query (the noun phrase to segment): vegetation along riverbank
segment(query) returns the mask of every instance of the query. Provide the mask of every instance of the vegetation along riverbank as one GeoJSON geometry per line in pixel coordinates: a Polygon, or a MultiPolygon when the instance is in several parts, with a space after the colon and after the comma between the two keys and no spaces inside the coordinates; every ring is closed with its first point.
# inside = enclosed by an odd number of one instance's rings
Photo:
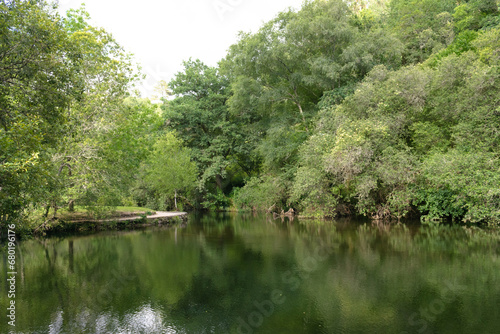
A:
{"type": "Polygon", "coordinates": [[[305,1],[300,10],[284,10],[254,33],[243,33],[215,68],[190,58],[170,82],[158,82],[156,98],[140,98],[133,88],[142,78],[139,66],[108,32],[89,23],[90,17],[83,6],[62,16],[47,2],[14,0],[0,3],[0,219],[4,228],[9,221],[30,232],[57,222],[57,211],[75,212],[79,206],[98,213],[118,206],[139,206],[161,211],[210,210],[243,210],[289,212],[290,208],[304,216],[331,217],[362,215],[376,219],[419,217],[425,220],[449,219],[457,222],[499,224],[500,218],[500,18],[498,0],[437,0],[305,1]]]}

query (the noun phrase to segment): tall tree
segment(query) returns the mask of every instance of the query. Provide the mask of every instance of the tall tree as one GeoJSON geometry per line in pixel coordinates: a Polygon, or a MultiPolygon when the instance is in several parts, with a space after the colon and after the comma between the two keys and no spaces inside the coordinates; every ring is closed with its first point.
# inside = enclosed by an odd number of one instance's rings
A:
{"type": "MultiPolygon", "coordinates": [[[[53,205],[54,209],[63,204],[77,200],[81,205],[112,204],[117,202],[116,184],[121,182],[117,177],[119,168],[110,158],[117,156],[109,146],[109,142],[115,142],[116,132],[124,129],[123,115],[128,112],[124,102],[131,84],[138,78],[130,55],[103,29],[94,27],[89,24],[89,14],[82,8],[75,10],[69,10],[66,17],[62,20],[66,33],[73,46],[75,73],[78,73],[80,94],[77,98],[73,99],[67,114],[68,118],[65,135],[61,137],[57,144],[50,152],[54,171],[51,176],[52,191],[47,195],[46,209],[53,205]]],[[[128,146],[121,146],[122,150],[127,150],[128,146]]]]}
{"type": "MultiPolygon", "coordinates": [[[[390,33],[384,30],[375,14],[366,9],[360,12],[353,12],[345,2],[338,0],[324,1],[306,1],[300,11],[295,12],[291,10],[280,13],[276,18],[267,23],[255,34],[241,34],[239,42],[231,47],[227,56],[221,63],[222,68],[231,81],[232,95],[229,101],[230,112],[249,123],[245,128],[248,138],[255,143],[257,156],[263,161],[261,172],[266,175],[264,183],[280,184],[286,188],[291,185],[296,171],[299,148],[314,132],[314,122],[320,101],[332,101],[339,103],[354,91],[354,87],[375,65],[384,64],[391,68],[398,68],[401,63],[402,44],[390,33]]],[[[287,194],[281,187],[275,192],[287,194]]],[[[258,183],[254,179],[251,183],[254,189],[258,183]]]]}
{"type": "Polygon", "coordinates": [[[152,192],[150,196],[142,196],[148,206],[153,205],[161,209],[173,209],[177,210],[179,207],[178,203],[182,202],[193,205],[189,200],[192,196],[196,186],[197,174],[196,164],[192,160],[191,150],[183,145],[182,141],[176,138],[174,134],[169,132],[159,137],[153,146],[153,149],[149,157],[145,159],[141,168],[141,177],[137,191],[152,192]]]}
{"type": "Polygon", "coordinates": [[[50,157],[46,149],[56,143],[64,132],[68,117],[67,111],[71,101],[80,96],[80,79],[78,75],[76,56],[73,41],[69,38],[61,19],[43,0],[28,1],[14,0],[0,3],[0,164],[0,215],[15,215],[32,200],[36,199],[46,186],[46,177],[50,169],[49,165],[50,157]]]}
{"type": "Polygon", "coordinates": [[[176,98],[164,105],[165,116],[168,128],[175,130],[179,137],[192,150],[193,158],[200,171],[199,190],[212,198],[215,193],[229,192],[231,187],[230,180],[231,175],[236,170],[243,171],[246,167],[244,162],[238,158],[245,153],[244,138],[237,119],[229,114],[227,103],[230,91],[228,78],[221,75],[217,68],[210,67],[197,60],[184,61],[184,71],[177,74],[173,80],[168,85],[176,98]]]}
{"type": "Polygon", "coordinates": [[[263,125],[259,133],[268,133],[262,149],[265,157],[271,159],[269,166],[275,165],[278,169],[293,162],[299,145],[311,132],[311,122],[317,111],[316,106],[326,92],[334,96],[345,96],[352,89],[353,85],[364,77],[373,66],[382,63],[395,69],[400,65],[401,53],[400,43],[392,36],[383,31],[377,24],[357,19],[345,2],[338,0],[328,1],[307,1],[299,12],[288,11],[280,13],[276,18],[267,23],[255,34],[241,34],[239,42],[231,47],[228,55],[222,63],[222,67],[227,75],[231,78],[233,95],[230,99],[232,113],[237,115],[250,114],[263,125]],[[285,152],[278,138],[284,138],[290,144],[295,141],[296,145],[288,145],[289,150],[285,152]],[[267,131],[270,127],[274,131],[267,131]]]}

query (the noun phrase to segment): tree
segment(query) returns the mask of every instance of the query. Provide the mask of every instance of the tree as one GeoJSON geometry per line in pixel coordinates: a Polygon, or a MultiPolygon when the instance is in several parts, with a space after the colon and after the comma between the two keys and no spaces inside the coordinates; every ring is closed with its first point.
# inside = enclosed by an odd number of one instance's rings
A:
{"type": "MultiPolygon", "coordinates": [[[[68,120],[64,134],[50,151],[54,172],[50,177],[50,181],[53,185],[52,190],[47,196],[47,210],[51,206],[56,210],[60,206],[75,202],[81,205],[111,205],[119,202],[118,185],[124,181],[118,177],[123,169],[112,159],[127,154],[119,154],[114,150],[121,149],[125,152],[131,151],[125,144],[110,148],[109,143],[116,143],[116,139],[124,137],[120,131],[125,130],[127,122],[124,118],[125,113],[134,119],[141,115],[129,113],[124,102],[131,84],[139,77],[130,56],[121,47],[105,30],[88,25],[89,15],[82,6],[76,10],[69,10],[66,17],[62,21],[67,35],[73,46],[75,73],[78,73],[80,95],[73,100],[67,113],[68,120]]],[[[128,164],[125,159],[122,164],[128,164]]]]}
{"type": "Polygon", "coordinates": [[[172,94],[166,82],[167,81],[161,80],[155,85],[154,90],[154,92],[159,95],[155,95],[151,98],[156,99],[161,99],[168,98],[172,94]]]}
{"type": "Polygon", "coordinates": [[[173,203],[172,207],[177,210],[179,196],[189,203],[189,198],[192,197],[192,192],[196,186],[197,173],[196,164],[192,161],[191,154],[191,150],[183,146],[181,142],[173,133],[169,132],[158,138],[149,157],[143,163],[141,168],[143,178],[140,182],[145,186],[145,190],[153,192],[153,202],[157,202],[156,207],[165,208],[168,202],[173,203]]]}
{"type": "MultiPolygon", "coordinates": [[[[354,14],[344,1],[326,1],[306,1],[299,12],[285,11],[266,24],[256,34],[241,34],[239,42],[231,47],[227,56],[221,63],[222,72],[230,78],[232,93],[228,103],[232,114],[245,121],[246,137],[253,142],[256,148],[253,152],[262,160],[261,173],[266,174],[266,180],[290,188],[296,171],[300,147],[314,132],[314,120],[317,115],[319,103],[327,99],[339,103],[353,92],[355,85],[375,66],[382,63],[391,68],[399,68],[401,61],[402,44],[393,36],[383,29],[375,14],[367,10],[354,14]]],[[[253,179],[252,188],[256,189],[260,183],[253,179]]],[[[288,201],[285,195],[280,201],[284,206],[288,201]]]]}
{"type": "Polygon", "coordinates": [[[392,0],[389,5],[389,16],[387,22],[389,26],[396,34],[405,46],[405,50],[403,54],[403,64],[408,65],[417,63],[423,61],[428,58],[431,54],[444,48],[452,42],[454,37],[453,23],[453,19],[452,15],[457,2],[454,0],[445,0],[441,1],[429,0],[392,0]]]}
{"type": "Polygon", "coordinates": [[[0,28],[1,34],[0,55],[0,215],[8,215],[12,218],[43,192],[47,184],[46,177],[50,170],[50,158],[47,149],[55,144],[64,132],[68,120],[67,109],[72,101],[79,97],[81,93],[73,42],[67,34],[62,21],[43,0],[27,1],[14,0],[0,3],[0,28]]]}
{"type": "Polygon", "coordinates": [[[497,202],[498,195],[499,147],[499,112],[498,57],[495,53],[500,29],[486,31],[470,43],[473,50],[445,55],[431,65],[427,63],[391,71],[383,66],[375,67],[353,94],[340,104],[324,103],[315,133],[301,148],[300,160],[292,193],[293,199],[302,205],[302,209],[329,215],[358,213],[378,218],[389,217],[400,218],[412,213],[419,214],[428,219],[447,218],[471,222],[498,222],[500,217],[497,202]]]}
{"type": "Polygon", "coordinates": [[[176,74],[178,75],[168,84],[176,98],[164,105],[165,117],[168,128],[175,130],[180,139],[192,150],[193,159],[196,163],[200,172],[199,189],[202,193],[208,193],[210,197],[218,193],[229,192],[231,188],[231,173],[241,172],[246,168],[245,161],[239,160],[240,156],[245,154],[245,142],[238,119],[229,114],[227,103],[229,96],[229,83],[227,77],[221,75],[217,68],[210,67],[197,60],[184,61],[184,71],[176,74]]]}
{"type": "Polygon", "coordinates": [[[44,205],[46,218],[51,207],[55,212],[60,206],[116,204],[130,183],[126,183],[134,169],[129,166],[138,166],[145,155],[136,143],[147,137],[148,126],[144,127],[144,120],[151,121],[151,128],[159,127],[159,115],[151,105],[143,104],[132,107],[125,101],[131,84],[139,77],[130,57],[105,30],[88,25],[89,16],[84,7],[77,10],[70,10],[65,18],[58,17],[43,1],[14,1],[0,4],[2,19],[3,40],[0,51],[1,71],[0,105],[3,111],[0,115],[0,151],[1,162],[0,169],[2,214],[14,215],[29,207],[36,208],[44,205]],[[141,127],[145,130],[140,136],[134,137],[141,127]]]}
{"type": "Polygon", "coordinates": [[[498,4],[497,0],[470,0],[468,1],[463,1],[460,5],[455,8],[453,16],[455,20],[455,28],[458,33],[468,30],[477,30],[485,28],[490,28],[499,24],[500,23],[499,16],[498,4]]]}

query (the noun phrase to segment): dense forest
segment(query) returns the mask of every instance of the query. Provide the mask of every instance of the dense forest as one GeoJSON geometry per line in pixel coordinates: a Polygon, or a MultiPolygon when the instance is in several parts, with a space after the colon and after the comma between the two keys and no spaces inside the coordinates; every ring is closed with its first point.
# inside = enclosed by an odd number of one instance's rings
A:
{"type": "Polygon", "coordinates": [[[89,16],[84,7],[69,11],[65,17],[58,14],[55,6],[40,0],[0,1],[0,206],[2,221],[17,219],[27,227],[43,223],[59,210],[73,210],[76,205],[98,213],[116,205],[138,205],[157,210],[247,210],[284,212],[291,208],[305,216],[328,217],[363,215],[377,219],[415,217],[431,220],[442,218],[474,223],[500,223],[500,16],[498,0],[374,0],[370,1],[306,0],[300,10],[284,10],[254,33],[241,33],[216,68],[192,59],[184,61],[184,70],[167,83],[158,83],[159,104],[137,96],[133,88],[142,78],[140,68],[108,31],[89,25],[89,16]]]}

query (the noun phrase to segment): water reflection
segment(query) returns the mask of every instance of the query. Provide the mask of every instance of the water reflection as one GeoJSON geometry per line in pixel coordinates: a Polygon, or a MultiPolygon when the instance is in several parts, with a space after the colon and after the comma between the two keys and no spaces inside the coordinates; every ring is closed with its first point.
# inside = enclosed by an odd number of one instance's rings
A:
{"type": "Polygon", "coordinates": [[[175,327],[168,324],[164,318],[163,312],[156,310],[149,305],[144,305],[138,310],[125,315],[121,321],[117,321],[111,313],[102,314],[97,320],[96,333],[108,333],[112,332],[117,333],[159,333],[174,334],[183,333],[182,331],[178,331],[175,327]]]}
{"type": "MultiPolygon", "coordinates": [[[[207,215],[191,218],[190,224],[185,228],[99,234],[91,236],[31,240],[18,245],[22,255],[18,260],[19,274],[17,304],[17,329],[20,333],[313,333],[496,333],[500,325],[500,261],[500,232],[474,228],[377,224],[343,221],[328,223],[294,221],[239,215],[207,215]]],[[[4,294],[0,298],[0,307],[6,307],[8,301],[4,294]]],[[[1,322],[0,332],[7,332],[6,323],[1,322]]],[[[2,278],[7,269],[4,255],[2,278]]]]}

